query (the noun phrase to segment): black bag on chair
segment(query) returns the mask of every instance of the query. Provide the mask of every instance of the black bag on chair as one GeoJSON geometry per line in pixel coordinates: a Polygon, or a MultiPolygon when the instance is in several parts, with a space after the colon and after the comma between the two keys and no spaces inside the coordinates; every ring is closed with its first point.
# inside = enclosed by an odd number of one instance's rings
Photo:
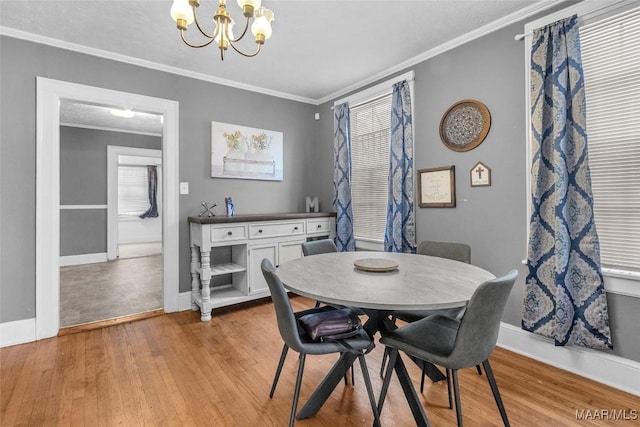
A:
{"type": "Polygon", "coordinates": [[[362,327],[361,319],[355,314],[351,308],[346,307],[340,309],[325,311],[304,315],[298,319],[306,332],[312,340],[317,341],[334,340],[347,338],[356,335],[362,327]]]}

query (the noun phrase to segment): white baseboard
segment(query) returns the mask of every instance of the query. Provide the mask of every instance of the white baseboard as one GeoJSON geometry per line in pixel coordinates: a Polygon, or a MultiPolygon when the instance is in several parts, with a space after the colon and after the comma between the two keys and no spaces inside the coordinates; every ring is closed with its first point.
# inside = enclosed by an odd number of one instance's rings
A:
{"type": "Polygon", "coordinates": [[[60,256],[59,260],[60,266],[68,266],[88,264],[106,262],[107,260],[107,252],[103,253],[97,253],[76,255],[64,256],[60,256]]]}
{"type": "Polygon", "coordinates": [[[191,309],[191,293],[190,291],[188,292],[183,292],[179,293],[178,298],[178,311],[192,310],[191,309]]]}
{"type": "Polygon", "coordinates": [[[0,323],[0,347],[4,347],[31,342],[36,340],[36,325],[35,318],[29,319],[0,323]]]}
{"type": "Polygon", "coordinates": [[[632,360],[608,353],[587,348],[568,346],[564,347],[554,346],[552,340],[523,330],[516,326],[506,323],[502,323],[498,340],[498,346],[529,357],[559,368],[627,392],[640,396],[640,363],[632,360]]]}

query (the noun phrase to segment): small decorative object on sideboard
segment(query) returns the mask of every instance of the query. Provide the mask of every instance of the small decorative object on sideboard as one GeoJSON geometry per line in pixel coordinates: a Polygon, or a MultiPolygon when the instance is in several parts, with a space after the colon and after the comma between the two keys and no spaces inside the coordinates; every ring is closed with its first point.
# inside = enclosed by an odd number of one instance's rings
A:
{"type": "Polygon", "coordinates": [[[470,184],[472,187],[485,186],[491,186],[491,169],[483,163],[479,161],[473,167],[470,171],[470,184]]]}
{"type": "Polygon", "coordinates": [[[207,217],[212,217],[216,215],[211,210],[218,205],[215,203],[211,206],[207,206],[209,205],[205,202],[206,203],[201,203],[205,210],[199,214],[199,217],[201,217],[206,214],[207,217]]]}
{"type": "Polygon", "coordinates": [[[234,212],[234,205],[232,200],[231,197],[226,197],[225,200],[225,204],[226,208],[227,216],[233,216],[234,212]]]}
{"type": "Polygon", "coordinates": [[[318,197],[311,197],[307,196],[305,200],[306,202],[306,212],[309,213],[319,212],[319,204],[318,197]]]}

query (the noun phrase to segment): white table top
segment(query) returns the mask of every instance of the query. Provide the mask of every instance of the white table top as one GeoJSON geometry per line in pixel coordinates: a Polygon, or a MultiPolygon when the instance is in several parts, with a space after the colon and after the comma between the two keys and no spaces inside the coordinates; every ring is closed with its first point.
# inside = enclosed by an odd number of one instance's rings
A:
{"type": "Polygon", "coordinates": [[[286,288],[298,294],[325,302],[378,310],[416,310],[461,307],[466,305],[474,291],[481,283],[495,278],[494,275],[476,266],[443,258],[420,255],[398,253],[358,251],[321,254],[309,256],[286,262],[277,268],[277,273],[286,288]],[[374,272],[362,271],[355,268],[353,262],[364,258],[383,258],[397,261],[399,269],[389,272],[374,272]]]}

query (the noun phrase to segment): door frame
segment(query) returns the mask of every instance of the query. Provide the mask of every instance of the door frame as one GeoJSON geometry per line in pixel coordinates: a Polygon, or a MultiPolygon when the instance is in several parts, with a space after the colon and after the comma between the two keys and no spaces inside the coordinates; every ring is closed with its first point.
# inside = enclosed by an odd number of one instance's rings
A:
{"type": "Polygon", "coordinates": [[[178,311],[179,287],[179,231],[178,227],[179,207],[179,148],[178,101],[168,100],[45,78],[37,76],[36,193],[36,242],[35,253],[36,275],[36,340],[57,336],[60,323],[60,292],[59,269],[60,237],[59,213],[60,203],[60,123],[59,108],[61,99],[106,105],[123,105],[130,109],[163,115],[162,151],[163,173],[163,293],[163,307],[165,312],[178,311]]]}
{"type": "MultiPolygon", "coordinates": [[[[122,146],[107,145],[107,260],[115,260],[119,255],[118,249],[119,245],[119,229],[118,206],[118,156],[122,155],[155,158],[162,158],[162,150],[122,146]]],[[[164,183],[162,182],[163,174],[160,181],[160,185],[161,191],[164,187],[164,183]]],[[[164,214],[161,209],[160,213],[161,219],[164,214]]],[[[164,200],[161,192],[161,202],[164,203],[164,200]]],[[[162,166],[159,170],[163,171],[162,166]]]]}

